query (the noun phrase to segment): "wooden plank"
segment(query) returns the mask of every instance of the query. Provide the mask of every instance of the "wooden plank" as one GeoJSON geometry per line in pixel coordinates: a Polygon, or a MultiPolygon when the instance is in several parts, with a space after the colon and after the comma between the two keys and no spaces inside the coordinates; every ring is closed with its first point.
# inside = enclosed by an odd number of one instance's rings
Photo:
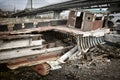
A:
{"type": "Polygon", "coordinates": [[[58,52],[59,51],[55,52],[44,54],[37,55],[29,57],[24,57],[15,59],[11,61],[9,61],[7,67],[11,69],[14,69],[25,66],[31,66],[40,64],[48,61],[52,61],[58,59],[60,57],[60,53],[58,52]]]}
{"type": "Polygon", "coordinates": [[[93,36],[93,34],[95,34],[99,32],[102,32],[104,34],[109,33],[109,29],[103,28],[92,31],[88,31],[84,32],[86,31],[81,31],[81,30],[74,28],[75,29],[71,28],[70,28],[63,26],[49,26],[45,27],[42,27],[30,29],[25,29],[23,32],[23,30],[8,32],[10,33],[7,32],[3,33],[5,32],[0,32],[0,35],[5,34],[22,34],[31,33],[35,31],[37,32],[50,31],[50,30],[57,31],[61,31],[69,33],[76,35],[78,34],[85,35],[93,36]]]}
{"type": "Polygon", "coordinates": [[[40,40],[34,40],[34,41],[30,38],[26,39],[24,39],[14,40],[6,41],[0,40],[0,50],[10,49],[17,48],[27,47],[36,46],[42,45],[43,40],[42,39],[40,40]]]}
{"type": "Polygon", "coordinates": [[[20,35],[22,34],[16,35],[8,35],[2,34],[4,35],[0,35],[0,40],[5,40],[18,39],[24,39],[28,38],[41,37],[43,35],[41,34],[26,34],[20,35]]]}
{"type": "Polygon", "coordinates": [[[57,47],[45,49],[40,50],[38,49],[17,49],[11,50],[1,51],[0,54],[0,60],[4,60],[7,59],[5,60],[9,59],[21,57],[26,56],[34,55],[44,53],[56,51],[62,50],[67,48],[71,48],[71,46],[66,47],[60,46],[61,47],[57,47]]]}

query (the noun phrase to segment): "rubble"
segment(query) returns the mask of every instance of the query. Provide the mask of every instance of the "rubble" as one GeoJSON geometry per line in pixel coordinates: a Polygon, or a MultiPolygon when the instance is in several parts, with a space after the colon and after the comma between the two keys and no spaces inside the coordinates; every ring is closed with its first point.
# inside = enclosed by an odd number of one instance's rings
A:
{"type": "Polygon", "coordinates": [[[37,80],[58,80],[56,79],[63,80],[89,80],[87,79],[92,80],[99,80],[103,79],[108,80],[119,80],[120,78],[120,67],[115,68],[117,67],[115,66],[120,66],[120,59],[115,57],[110,57],[108,53],[108,52],[112,52],[110,50],[114,49],[114,53],[112,54],[117,53],[116,51],[120,52],[120,49],[115,47],[116,46],[113,46],[105,44],[104,46],[108,46],[106,48],[110,51],[106,52],[103,52],[101,48],[95,47],[89,50],[89,51],[93,53],[94,57],[93,60],[89,61],[87,61],[83,59],[82,58],[82,62],[80,59],[69,61],[65,64],[62,64],[63,68],[61,69],[55,70],[50,72],[50,74],[45,76],[41,76],[35,72],[29,67],[24,68],[20,68],[16,70],[12,71],[0,72],[0,78],[3,80],[8,80],[8,76],[9,78],[9,80],[34,80],[32,79],[37,80]],[[95,50],[97,49],[98,51],[95,50]]]}

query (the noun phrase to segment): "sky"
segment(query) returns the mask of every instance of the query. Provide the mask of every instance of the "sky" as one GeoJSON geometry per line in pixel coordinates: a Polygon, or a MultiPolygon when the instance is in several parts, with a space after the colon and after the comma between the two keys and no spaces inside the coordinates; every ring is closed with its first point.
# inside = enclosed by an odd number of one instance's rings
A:
{"type": "MultiPolygon", "coordinates": [[[[28,0],[0,0],[0,9],[1,9],[5,11],[13,11],[14,9],[17,10],[22,10],[26,8],[26,7],[30,7],[31,6],[26,6],[28,3],[29,5],[28,0]]],[[[62,2],[66,1],[70,1],[68,0],[33,0],[33,7],[36,8],[42,7],[48,5],[62,2]]]]}

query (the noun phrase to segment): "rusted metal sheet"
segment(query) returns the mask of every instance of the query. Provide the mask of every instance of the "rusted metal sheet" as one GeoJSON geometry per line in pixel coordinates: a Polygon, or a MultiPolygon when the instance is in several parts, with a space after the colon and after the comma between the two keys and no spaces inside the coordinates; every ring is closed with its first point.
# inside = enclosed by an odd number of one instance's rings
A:
{"type": "Polygon", "coordinates": [[[99,28],[102,28],[103,24],[104,14],[98,13],[87,12],[87,11],[82,12],[78,11],[71,11],[69,15],[69,18],[67,24],[68,27],[77,28],[81,30],[82,31],[88,31],[95,30],[99,28]],[[99,17],[96,16],[99,15],[99,17]]]}
{"type": "Polygon", "coordinates": [[[71,11],[69,14],[67,25],[67,26],[71,27],[75,27],[75,23],[76,19],[75,11],[71,11]]]}
{"type": "Polygon", "coordinates": [[[98,21],[94,21],[93,24],[92,30],[95,30],[99,28],[102,28],[103,22],[102,20],[96,20],[98,21]]]}

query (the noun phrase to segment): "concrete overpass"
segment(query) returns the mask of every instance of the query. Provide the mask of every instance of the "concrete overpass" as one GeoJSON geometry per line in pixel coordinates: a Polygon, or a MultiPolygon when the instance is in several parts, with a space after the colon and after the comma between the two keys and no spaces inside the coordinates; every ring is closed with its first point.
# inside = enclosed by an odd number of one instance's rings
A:
{"type": "Polygon", "coordinates": [[[73,8],[89,9],[96,8],[111,8],[109,10],[112,12],[119,12],[120,10],[120,9],[116,8],[118,9],[115,8],[114,10],[112,6],[116,7],[120,7],[119,3],[120,1],[120,0],[71,0],[73,1],[69,1],[61,3],[51,5],[43,7],[36,9],[30,10],[26,9],[22,11],[16,13],[11,16],[13,17],[17,17],[15,16],[19,17],[28,16],[35,15],[39,13],[47,12],[52,11],[56,13],[57,14],[59,14],[61,11],[66,10],[73,8]],[[118,6],[113,6],[116,5],[118,6]],[[105,4],[107,5],[104,5],[105,4]]]}

